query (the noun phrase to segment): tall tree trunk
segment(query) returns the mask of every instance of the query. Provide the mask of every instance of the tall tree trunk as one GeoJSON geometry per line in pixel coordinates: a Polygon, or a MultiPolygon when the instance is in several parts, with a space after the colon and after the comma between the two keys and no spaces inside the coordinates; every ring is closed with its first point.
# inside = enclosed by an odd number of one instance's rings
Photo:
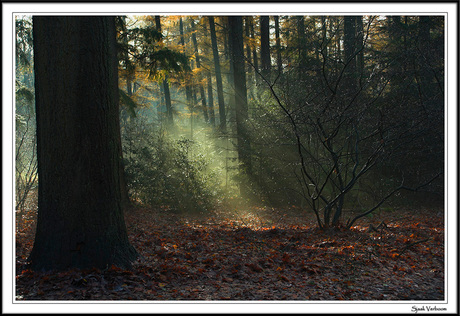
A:
{"type": "Polygon", "coordinates": [[[325,77],[327,77],[328,51],[328,46],[330,43],[328,38],[328,34],[327,23],[328,19],[324,16],[321,16],[321,43],[318,49],[319,56],[318,57],[318,67],[317,71],[318,79],[322,84],[323,87],[326,86],[325,77]]]}
{"type": "Polygon", "coordinates": [[[341,30],[340,26],[341,24],[339,19],[336,19],[336,28],[335,30],[337,35],[336,36],[337,39],[336,40],[337,58],[336,57],[337,63],[341,63],[343,59],[341,40],[342,36],[341,35],[341,30]]]}
{"type": "Polygon", "coordinates": [[[167,74],[165,79],[164,79],[162,84],[163,88],[164,97],[166,108],[166,115],[167,127],[171,129],[174,123],[172,103],[171,98],[168,75],[167,74]]]}
{"type": "Polygon", "coordinates": [[[208,104],[209,112],[210,122],[213,127],[215,127],[215,119],[214,102],[212,84],[212,78],[211,73],[209,70],[207,73],[207,86],[208,100],[208,104]]]}
{"type": "MultiPolygon", "coordinates": [[[[255,69],[255,73],[259,71],[258,57],[257,52],[256,46],[254,45],[252,49],[253,63],[255,69]]],[[[254,22],[252,17],[251,16],[249,20],[250,22],[249,26],[250,30],[250,36],[253,41],[255,41],[255,35],[254,26],[254,22]]],[[[256,85],[258,83],[260,78],[258,77],[260,76],[256,75],[255,78],[256,85]]]]}
{"type": "MultiPolygon", "coordinates": [[[[248,16],[247,15],[244,19],[244,40],[246,52],[245,59],[249,61],[251,61],[251,47],[249,39],[250,37],[250,30],[249,26],[250,22],[250,17],[248,16]]],[[[249,74],[253,73],[253,69],[248,63],[247,68],[247,73],[249,74]]]]}
{"type": "MultiPolygon", "coordinates": [[[[234,65],[233,61],[234,57],[233,50],[233,41],[230,24],[230,19],[229,16],[226,20],[227,24],[225,29],[225,40],[228,44],[227,45],[228,51],[226,54],[229,58],[229,70],[227,73],[227,78],[228,86],[230,87],[230,91],[235,91],[234,80],[234,68],[233,70],[234,65]]],[[[227,102],[227,119],[231,125],[233,135],[236,133],[236,116],[235,99],[233,95],[229,92],[229,98],[227,102]]]]}
{"type": "Polygon", "coordinates": [[[209,29],[211,33],[211,41],[212,51],[214,58],[214,69],[216,73],[217,97],[217,102],[219,106],[220,130],[223,132],[225,132],[227,128],[227,121],[225,113],[224,90],[222,84],[222,74],[220,69],[219,52],[217,48],[217,44],[216,27],[214,23],[214,16],[208,16],[209,24],[209,29]]]}
{"type": "Polygon", "coordinates": [[[322,51],[322,55],[323,55],[325,60],[327,60],[328,56],[328,43],[327,25],[327,21],[325,16],[321,16],[321,20],[322,36],[322,47],[321,45],[322,51]]]}
{"type": "Polygon", "coordinates": [[[246,122],[248,118],[248,107],[247,102],[246,79],[245,72],[244,51],[243,40],[242,17],[238,16],[230,16],[229,19],[230,33],[230,37],[232,40],[231,51],[232,57],[234,85],[235,89],[234,91],[236,116],[237,146],[238,156],[241,163],[243,173],[247,174],[251,174],[251,162],[250,153],[251,153],[249,136],[247,131],[246,122]]]}
{"type": "MultiPolygon", "coordinates": [[[[186,75],[185,82],[185,88],[187,104],[192,115],[194,110],[195,104],[193,103],[192,94],[192,90],[189,78],[186,75]]],[[[180,43],[183,48],[184,54],[186,49],[185,45],[184,28],[182,17],[181,18],[180,16],[179,21],[180,42],[180,43]]]]}
{"type": "MultiPolygon", "coordinates": [[[[404,16],[403,35],[403,52],[405,59],[408,55],[408,49],[409,51],[408,42],[408,16],[404,16]]],[[[404,71],[407,71],[407,67],[408,67],[406,63],[404,63],[402,68],[403,68],[404,71]]]]}
{"type": "Polygon", "coordinates": [[[345,16],[344,21],[344,42],[345,62],[352,73],[356,67],[356,57],[355,53],[356,45],[356,26],[355,22],[356,22],[355,16],[345,16]]]}
{"type": "Polygon", "coordinates": [[[345,16],[344,21],[344,46],[345,62],[344,77],[343,84],[347,86],[346,92],[349,96],[356,91],[357,84],[356,63],[356,20],[355,16],[345,16]]]}
{"type": "Polygon", "coordinates": [[[297,29],[298,35],[297,33],[298,41],[299,63],[299,80],[302,81],[304,79],[307,66],[307,46],[306,42],[305,25],[305,20],[304,16],[297,16],[297,29]]]}
{"type": "MultiPolygon", "coordinates": [[[[198,75],[199,87],[201,101],[202,105],[202,109],[205,121],[209,122],[208,110],[207,107],[206,102],[206,98],[203,85],[201,82],[201,75],[198,75]]],[[[199,53],[197,40],[195,31],[192,34],[192,41],[194,46],[196,63],[197,69],[201,69],[201,63],[199,53]]],[[[190,22],[192,31],[194,31],[195,27],[195,25],[193,19],[191,19],[190,22]]]]}
{"type": "MultiPolygon", "coordinates": [[[[173,116],[173,111],[170,92],[169,83],[169,78],[167,74],[166,74],[165,78],[163,81],[161,86],[164,96],[166,111],[166,115],[167,127],[170,128],[172,127],[174,121],[173,116]]],[[[155,16],[155,21],[157,30],[161,33],[161,23],[160,16],[155,16]]]]}
{"type": "Polygon", "coordinates": [[[55,17],[33,16],[35,82],[37,125],[39,190],[38,195],[38,215],[35,242],[29,259],[32,269],[39,270],[78,268],[105,268],[113,264],[127,269],[138,254],[129,243],[121,205],[119,174],[119,127],[117,59],[115,22],[113,17],[55,17]]]}
{"type": "Polygon", "coordinates": [[[432,107],[433,101],[432,103],[433,97],[436,93],[433,88],[433,83],[435,82],[433,70],[431,68],[431,62],[432,58],[430,50],[431,50],[430,27],[431,29],[431,18],[428,16],[420,16],[418,23],[418,47],[420,52],[420,56],[418,58],[420,73],[420,77],[421,95],[422,97],[421,102],[425,108],[425,110],[429,111],[428,108],[432,107]]]}
{"type": "Polygon", "coordinates": [[[211,42],[213,53],[217,89],[218,103],[220,123],[220,130],[225,133],[226,130],[226,116],[223,90],[222,79],[217,42],[216,32],[215,28],[214,17],[212,16],[208,16],[209,24],[210,26],[211,42]]]}
{"type": "Polygon", "coordinates": [[[278,74],[281,74],[282,72],[282,67],[281,48],[280,30],[279,21],[279,16],[274,16],[275,24],[275,38],[276,44],[277,68],[278,74]]]}
{"type": "Polygon", "coordinates": [[[260,45],[261,49],[261,72],[263,76],[267,79],[269,79],[270,75],[271,62],[270,59],[270,52],[269,29],[269,16],[260,16],[260,28],[261,32],[260,37],[261,41],[260,45]]]}
{"type": "MultiPolygon", "coordinates": [[[[211,65],[207,66],[209,67],[206,72],[207,89],[208,99],[208,106],[210,122],[211,125],[214,129],[216,126],[215,112],[214,105],[213,85],[211,65]]],[[[205,37],[208,38],[210,36],[208,32],[208,29],[209,23],[204,25],[204,26],[205,37]]],[[[212,47],[206,45],[205,49],[205,53],[208,57],[210,53],[209,49],[210,47],[212,51],[212,47]]]]}
{"type": "Polygon", "coordinates": [[[361,16],[356,16],[356,49],[360,51],[358,52],[357,57],[357,73],[360,79],[361,78],[362,78],[364,74],[364,36],[363,17],[361,16]]]}
{"type": "Polygon", "coordinates": [[[248,76],[247,80],[248,86],[248,92],[249,90],[251,96],[255,95],[254,94],[254,77],[258,75],[256,73],[254,70],[253,65],[251,65],[252,54],[251,50],[250,37],[250,18],[251,17],[247,16],[244,19],[244,39],[246,51],[246,54],[245,59],[250,62],[248,62],[247,65],[247,72],[248,76]]]}

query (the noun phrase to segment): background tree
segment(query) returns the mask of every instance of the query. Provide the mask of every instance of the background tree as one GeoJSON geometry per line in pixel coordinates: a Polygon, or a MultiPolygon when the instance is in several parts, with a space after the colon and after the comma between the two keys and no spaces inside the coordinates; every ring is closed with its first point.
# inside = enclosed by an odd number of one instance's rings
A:
{"type": "Polygon", "coordinates": [[[252,171],[251,160],[250,138],[247,129],[248,110],[247,97],[244,53],[243,38],[243,33],[242,16],[229,16],[230,37],[232,40],[232,52],[231,50],[233,67],[235,108],[236,117],[237,147],[239,160],[244,174],[250,175],[252,171]]]}
{"type": "Polygon", "coordinates": [[[190,20],[191,25],[192,35],[192,41],[194,49],[195,58],[196,64],[196,69],[198,73],[197,75],[198,87],[199,87],[201,104],[202,109],[205,121],[209,123],[209,119],[208,108],[206,102],[206,96],[204,91],[203,80],[201,77],[201,70],[202,66],[201,65],[200,56],[196,33],[195,26],[193,19],[190,20]]]}
{"type": "Polygon", "coordinates": [[[265,78],[269,79],[270,73],[271,64],[270,49],[270,35],[269,16],[260,16],[260,45],[261,67],[261,73],[265,78]]]}
{"type": "Polygon", "coordinates": [[[279,16],[274,16],[275,28],[275,36],[276,58],[277,70],[278,74],[281,74],[282,70],[282,66],[281,47],[280,28],[279,21],[279,16]]]}
{"type": "MultiPolygon", "coordinates": [[[[256,73],[259,69],[258,55],[257,48],[257,39],[256,39],[254,23],[255,23],[254,17],[250,16],[248,19],[249,25],[252,50],[252,67],[256,73]]],[[[260,76],[256,75],[255,76],[255,81],[256,85],[259,82],[260,76]]]]}
{"type": "Polygon", "coordinates": [[[210,32],[212,47],[215,73],[218,99],[218,103],[220,123],[220,130],[225,133],[226,130],[226,115],[224,99],[221,70],[220,60],[217,42],[217,38],[215,26],[214,17],[210,16],[209,15],[208,20],[209,20],[210,32]]]}
{"type": "MultiPolygon", "coordinates": [[[[184,79],[185,83],[185,91],[187,103],[190,113],[191,133],[193,136],[193,116],[194,110],[196,106],[196,103],[193,97],[193,94],[192,89],[193,89],[191,80],[192,80],[191,76],[187,75],[184,79]]],[[[182,17],[179,17],[179,23],[180,41],[180,45],[181,43],[183,53],[187,52],[186,51],[185,35],[183,19],[182,17]]]]}
{"type": "Polygon", "coordinates": [[[356,61],[357,57],[356,24],[356,16],[344,16],[344,51],[345,57],[344,80],[344,85],[348,86],[346,88],[350,94],[354,93],[357,86],[357,63],[356,61]]]}
{"type": "Polygon", "coordinates": [[[38,216],[35,243],[29,258],[32,268],[38,270],[97,267],[105,268],[113,264],[126,268],[138,255],[128,240],[120,200],[119,166],[120,162],[118,136],[119,131],[116,34],[114,17],[56,17],[34,16],[33,21],[35,80],[37,123],[39,192],[38,197],[38,216]]]}
{"type": "Polygon", "coordinates": [[[305,31],[305,17],[303,16],[298,16],[296,17],[297,21],[297,42],[299,65],[299,78],[301,82],[304,78],[306,73],[307,67],[307,39],[305,31]]]}
{"type": "MultiPolygon", "coordinates": [[[[173,119],[173,110],[171,100],[170,90],[169,85],[168,78],[169,78],[168,74],[166,74],[164,79],[163,80],[162,85],[165,101],[166,109],[167,123],[170,128],[174,122],[173,119]]],[[[155,23],[157,29],[161,34],[161,23],[160,16],[155,16],[155,23]]]]}
{"type": "Polygon", "coordinates": [[[215,129],[216,123],[214,104],[214,94],[212,74],[213,64],[213,54],[209,52],[212,50],[210,38],[209,26],[209,22],[207,17],[202,17],[201,21],[201,26],[203,30],[203,34],[204,42],[203,44],[204,48],[204,57],[206,64],[204,67],[205,68],[207,92],[208,96],[208,100],[209,116],[211,126],[215,129]]]}

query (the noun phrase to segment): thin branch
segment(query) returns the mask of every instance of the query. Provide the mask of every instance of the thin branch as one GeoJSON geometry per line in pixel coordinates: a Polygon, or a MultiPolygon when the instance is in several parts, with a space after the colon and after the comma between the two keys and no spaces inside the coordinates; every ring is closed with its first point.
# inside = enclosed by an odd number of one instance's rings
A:
{"type": "Polygon", "coordinates": [[[406,190],[410,191],[415,192],[419,191],[422,188],[430,184],[436,179],[444,173],[442,172],[439,173],[435,175],[435,176],[425,183],[418,186],[414,188],[407,187],[402,184],[393,190],[389,193],[375,206],[369,210],[355,217],[350,221],[350,219],[347,223],[346,228],[350,228],[356,220],[369,214],[376,210],[379,207],[388,199],[392,196],[397,192],[401,190],[406,190]]]}
{"type": "Polygon", "coordinates": [[[407,245],[401,250],[397,256],[399,257],[408,249],[413,246],[427,241],[431,239],[429,238],[427,238],[425,239],[411,243],[407,245]]]}

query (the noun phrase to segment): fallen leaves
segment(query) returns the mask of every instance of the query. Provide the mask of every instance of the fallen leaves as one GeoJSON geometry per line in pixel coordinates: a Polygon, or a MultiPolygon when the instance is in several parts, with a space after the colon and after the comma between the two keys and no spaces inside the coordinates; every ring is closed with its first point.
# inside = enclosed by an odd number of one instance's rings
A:
{"type": "Polygon", "coordinates": [[[289,222],[289,216],[283,213],[284,222],[273,225],[269,220],[267,226],[247,226],[229,217],[202,219],[184,218],[161,211],[137,208],[125,213],[130,240],[141,255],[131,271],[112,266],[102,271],[94,269],[86,271],[74,270],[56,273],[38,273],[28,270],[25,261],[33,243],[34,220],[31,214],[17,232],[17,300],[406,300],[415,297],[430,300],[440,300],[444,298],[444,232],[442,219],[435,220],[420,212],[414,212],[400,220],[388,217],[384,219],[388,224],[384,230],[371,231],[358,225],[349,230],[337,230],[332,233],[321,232],[313,226],[299,225],[298,217],[289,222]]]}
{"type": "Polygon", "coordinates": [[[263,270],[258,264],[254,263],[246,263],[245,265],[251,269],[253,271],[257,273],[263,272],[263,270]]]}

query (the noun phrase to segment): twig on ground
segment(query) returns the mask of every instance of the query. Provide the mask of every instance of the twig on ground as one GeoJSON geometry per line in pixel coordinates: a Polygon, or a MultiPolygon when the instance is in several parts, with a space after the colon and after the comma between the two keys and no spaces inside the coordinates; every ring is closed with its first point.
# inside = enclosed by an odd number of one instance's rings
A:
{"type": "Polygon", "coordinates": [[[406,250],[415,245],[428,241],[431,238],[427,238],[416,242],[414,242],[405,246],[400,252],[398,255],[399,258],[406,250]]]}

